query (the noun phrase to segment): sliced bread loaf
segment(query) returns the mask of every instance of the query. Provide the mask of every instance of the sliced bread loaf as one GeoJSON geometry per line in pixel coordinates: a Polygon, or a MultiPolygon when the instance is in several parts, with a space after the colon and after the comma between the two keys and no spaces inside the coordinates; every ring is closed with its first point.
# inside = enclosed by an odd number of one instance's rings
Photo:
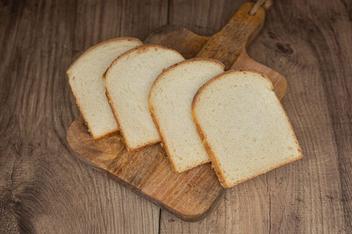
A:
{"type": "Polygon", "coordinates": [[[193,116],[199,132],[204,142],[217,175],[222,185],[227,188],[288,163],[302,158],[301,151],[294,133],[284,110],[274,92],[273,87],[270,81],[259,74],[251,72],[242,72],[230,71],[218,76],[205,84],[197,93],[193,101],[193,116]]]}
{"type": "Polygon", "coordinates": [[[224,65],[215,60],[197,58],[184,61],[172,66],[159,75],[152,86],[149,98],[149,107],[160,134],[163,144],[175,171],[182,172],[195,167],[204,163],[209,162],[209,158],[199,136],[192,118],[192,100],[198,89],[208,80],[224,71],[224,65]]]}
{"type": "Polygon", "coordinates": [[[105,84],[110,104],[117,120],[128,150],[135,150],[149,144],[160,142],[160,137],[151,117],[148,107],[148,96],[152,84],[159,74],[166,68],[174,64],[184,60],[181,54],[174,50],[155,45],[145,45],[127,52],[114,61],[106,73],[105,78],[105,84]]]}
{"type": "Polygon", "coordinates": [[[95,139],[100,138],[110,133],[117,131],[118,127],[113,115],[112,111],[105,94],[104,81],[101,79],[104,73],[113,60],[123,53],[133,48],[142,44],[142,42],[135,38],[115,38],[100,43],[90,48],[85,52],[71,65],[67,71],[70,85],[80,111],[88,127],[88,130],[95,139]]]}

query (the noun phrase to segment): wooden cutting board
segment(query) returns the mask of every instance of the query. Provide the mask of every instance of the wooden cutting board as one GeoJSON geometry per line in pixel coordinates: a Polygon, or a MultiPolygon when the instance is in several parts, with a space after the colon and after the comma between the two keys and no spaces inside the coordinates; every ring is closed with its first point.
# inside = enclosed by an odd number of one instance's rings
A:
{"type": "MultiPolygon", "coordinates": [[[[106,172],[118,181],[181,218],[188,221],[197,220],[204,216],[213,206],[216,200],[220,197],[224,190],[220,185],[209,163],[180,174],[173,171],[163,149],[160,144],[147,147],[137,152],[132,153],[126,151],[121,135],[117,133],[97,141],[90,136],[82,120],[78,119],[71,124],[67,132],[67,140],[72,149],[79,157],[93,166],[106,172]]],[[[272,80],[277,96],[282,99],[286,90],[286,80],[282,75],[263,65],[256,62],[247,55],[246,47],[262,27],[265,17],[265,10],[260,7],[254,16],[247,14],[254,5],[251,3],[244,3],[221,31],[215,34],[210,38],[198,35],[184,28],[165,27],[151,34],[144,42],[158,44],[176,49],[187,58],[197,56],[217,59],[223,62],[228,69],[250,70],[260,72],[272,80]]]]}

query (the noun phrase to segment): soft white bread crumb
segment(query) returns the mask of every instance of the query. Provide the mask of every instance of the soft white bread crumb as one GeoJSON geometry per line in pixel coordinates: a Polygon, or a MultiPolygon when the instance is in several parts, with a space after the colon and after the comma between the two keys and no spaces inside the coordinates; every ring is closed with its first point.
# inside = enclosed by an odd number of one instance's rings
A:
{"type": "Polygon", "coordinates": [[[270,81],[259,74],[251,72],[238,72],[232,71],[223,74],[207,82],[198,92],[193,101],[193,114],[194,120],[207,148],[211,161],[221,183],[225,187],[231,187],[239,183],[278,167],[302,158],[301,151],[294,133],[284,110],[274,92],[273,87],[270,81]]]}
{"type": "Polygon", "coordinates": [[[105,77],[105,83],[110,103],[125,141],[128,150],[135,150],[147,145],[159,142],[160,138],[159,134],[155,126],[148,108],[148,95],[153,82],[164,69],[174,64],[184,60],[181,54],[174,50],[159,46],[153,45],[146,45],[137,48],[126,53],[116,59],[107,71],[105,77]]]}
{"type": "Polygon", "coordinates": [[[205,82],[224,71],[224,65],[215,60],[197,58],[181,62],[169,68],[159,75],[157,79],[152,86],[149,98],[149,106],[154,120],[158,128],[163,144],[175,171],[182,172],[202,164],[209,162],[209,158],[199,136],[195,125],[192,118],[192,100],[197,91],[205,82]]]}
{"type": "Polygon", "coordinates": [[[67,72],[70,85],[80,111],[84,119],[88,126],[88,130],[95,139],[102,137],[118,130],[118,127],[107,98],[105,92],[104,82],[102,77],[106,70],[112,62],[116,58],[123,53],[133,48],[142,44],[142,42],[135,38],[115,38],[100,43],[90,48],[79,57],[70,67],[67,72]]]}

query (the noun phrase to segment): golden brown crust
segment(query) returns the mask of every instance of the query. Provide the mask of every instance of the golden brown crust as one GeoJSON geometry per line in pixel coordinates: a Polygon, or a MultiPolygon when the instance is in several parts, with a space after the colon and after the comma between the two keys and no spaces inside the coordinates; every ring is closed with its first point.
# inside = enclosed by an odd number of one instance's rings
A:
{"type": "Polygon", "coordinates": [[[119,130],[118,129],[116,130],[107,132],[106,134],[95,136],[93,136],[94,140],[100,140],[106,137],[109,137],[114,134],[118,132],[119,130]]]}
{"type": "MultiPolygon", "coordinates": [[[[150,101],[150,99],[148,99],[149,107],[150,112],[153,120],[158,131],[161,139],[161,145],[162,147],[165,151],[171,163],[171,166],[174,171],[178,173],[181,173],[189,170],[194,168],[196,168],[191,166],[186,168],[182,170],[178,170],[180,169],[176,168],[176,164],[173,159],[172,155],[170,152],[165,136],[161,130],[159,126],[159,121],[156,115],[153,107],[150,101]]],[[[206,163],[209,163],[209,161],[205,161],[196,166],[196,167],[206,163]]]]}
{"type": "Polygon", "coordinates": [[[124,40],[129,41],[133,41],[138,42],[142,45],[144,43],[137,38],[131,37],[116,37],[118,38],[113,38],[102,41],[92,46],[87,49],[71,64],[67,70],[67,74],[72,68],[76,63],[86,55],[90,53],[91,51],[100,46],[106,44],[117,41],[122,41],[124,40]]]}
{"type": "Polygon", "coordinates": [[[183,57],[179,52],[173,49],[165,47],[160,45],[152,44],[148,44],[146,45],[142,44],[142,45],[136,47],[123,53],[113,61],[109,67],[108,67],[106,72],[104,75],[104,79],[106,79],[106,77],[109,72],[110,68],[114,66],[118,61],[129,55],[133,53],[141,53],[146,50],[151,49],[158,49],[156,48],[162,49],[166,49],[174,52],[178,54],[182,57],[183,57]]]}
{"type": "Polygon", "coordinates": [[[227,71],[221,74],[220,74],[209,80],[204,84],[203,84],[197,92],[193,100],[192,104],[192,106],[196,96],[210,85],[212,82],[217,81],[223,79],[225,79],[227,74],[232,74],[230,73],[236,74],[240,73],[244,74],[243,73],[247,74],[250,73],[258,75],[262,78],[269,82],[270,86],[271,86],[270,89],[273,90],[274,88],[272,84],[271,80],[262,74],[257,72],[249,71],[243,71],[231,70],[231,69],[227,71]]]}
{"type": "MultiPolygon", "coordinates": [[[[115,38],[112,38],[98,43],[90,47],[83,52],[69,67],[66,72],[70,84],[70,81],[74,76],[70,75],[70,71],[75,65],[77,63],[84,57],[96,48],[102,45],[110,43],[117,41],[121,41],[123,40],[139,42],[143,44],[139,39],[132,37],[119,37],[115,38]]],[[[90,127],[89,123],[86,119],[83,111],[80,104],[80,100],[73,90],[71,84],[70,88],[74,96],[76,101],[76,105],[77,105],[79,110],[91,136],[96,140],[106,137],[118,131],[118,127],[115,129],[102,135],[94,135],[94,134],[91,127],[90,127]]]]}
{"type": "MultiPolygon", "coordinates": [[[[223,67],[224,70],[225,66],[225,65],[219,61],[214,59],[209,58],[205,58],[197,57],[196,58],[188,59],[177,63],[163,70],[154,81],[151,87],[151,91],[155,85],[156,86],[157,83],[161,81],[160,80],[164,79],[165,75],[169,72],[173,70],[176,66],[187,63],[190,63],[198,61],[204,61],[211,62],[215,64],[217,64],[223,67]]],[[[151,92],[149,95],[150,96],[151,92]]]]}
{"type": "MultiPolygon", "coordinates": [[[[159,141],[149,142],[142,146],[132,147],[129,145],[127,140],[126,139],[123,128],[122,126],[119,126],[120,133],[122,137],[124,143],[128,152],[137,152],[141,150],[144,147],[158,143],[159,143],[159,141]]],[[[115,118],[118,124],[119,124],[119,117],[118,112],[117,112],[112,104],[112,100],[109,95],[107,91],[106,94],[109,101],[109,103],[111,107],[115,118]]]]}
{"type": "MultiPolygon", "coordinates": [[[[138,145],[137,147],[132,147],[129,145],[127,140],[125,136],[123,128],[120,123],[121,122],[119,116],[118,111],[113,106],[117,107],[116,103],[113,103],[113,101],[107,91],[106,93],[107,97],[109,101],[109,103],[113,111],[113,113],[117,122],[120,127],[120,131],[125,143],[127,150],[131,152],[135,152],[147,146],[159,143],[161,141],[160,140],[148,142],[142,145],[138,145]]],[[[120,60],[129,55],[133,53],[140,53],[146,50],[151,49],[156,49],[158,48],[165,49],[176,52],[178,54],[182,57],[183,57],[180,53],[175,50],[163,46],[157,45],[147,44],[149,45],[142,45],[127,51],[115,59],[108,68],[105,74],[104,73],[104,78],[106,81],[106,76],[108,75],[111,68],[120,60]]]]}
{"type": "Polygon", "coordinates": [[[165,138],[165,137],[162,132],[160,128],[159,129],[158,119],[156,115],[155,114],[153,106],[151,105],[150,98],[148,98],[148,102],[149,110],[151,114],[152,118],[159,133],[161,140],[161,145],[164,150],[165,150],[166,154],[168,157],[171,163],[172,168],[174,171],[179,173],[180,172],[176,167],[174,162],[171,156],[169,155],[171,155],[166,143],[165,138]]]}
{"type": "Polygon", "coordinates": [[[220,168],[220,164],[216,157],[215,158],[215,154],[207,140],[206,134],[205,133],[202,129],[200,125],[196,115],[194,111],[194,107],[192,102],[192,116],[198,132],[204,146],[207,152],[209,157],[212,164],[212,168],[213,168],[216,174],[221,185],[225,188],[229,188],[229,186],[226,182],[225,176],[220,168]]]}
{"type": "Polygon", "coordinates": [[[289,160],[287,160],[281,163],[279,163],[273,166],[259,172],[254,175],[246,177],[231,184],[228,185],[230,186],[226,188],[230,188],[241,183],[254,178],[258,176],[262,175],[268,172],[278,168],[286,165],[290,163],[292,163],[299,160],[303,158],[302,154],[300,154],[296,156],[298,157],[293,158],[289,160]]]}
{"type": "MultiPolygon", "coordinates": [[[[133,149],[131,148],[126,140],[123,128],[120,124],[119,120],[119,116],[117,112],[114,107],[113,102],[108,92],[106,91],[105,94],[106,94],[109,104],[111,108],[116,121],[118,123],[120,132],[121,135],[124,143],[126,147],[127,151],[131,152],[133,149]]],[[[106,87],[105,89],[106,90],[106,87]]]]}
{"type": "MultiPolygon", "coordinates": [[[[151,114],[152,118],[159,133],[163,147],[171,163],[172,167],[175,172],[181,173],[196,167],[190,166],[188,167],[183,170],[178,170],[168,147],[167,141],[165,136],[162,130],[160,129],[159,124],[159,120],[155,113],[153,105],[151,101],[152,92],[149,93],[148,102],[149,110],[151,114]]],[[[190,59],[182,61],[171,66],[167,68],[160,74],[158,76],[154,81],[151,87],[151,91],[155,85],[156,86],[159,81],[160,83],[160,80],[164,79],[165,75],[171,71],[177,66],[182,64],[195,62],[198,61],[204,61],[211,62],[215,64],[217,64],[224,68],[226,66],[219,61],[214,59],[204,58],[192,58],[194,59],[190,59]]],[[[200,165],[204,164],[209,162],[210,161],[205,161],[198,164],[200,165]]]]}
{"type": "Polygon", "coordinates": [[[84,112],[81,107],[80,103],[80,99],[78,97],[74,92],[70,84],[70,88],[72,93],[75,98],[76,102],[76,104],[80,112],[84,122],[88,129],[89,134],[96,140],[98,140],[105,137],[110,135],[118,131],[119,129],[118,127],[115,129],[102,135],[94,135],[94,134],[89,123],[86,119],[83,113],[85,113],[84,112]]]}
{"type": "MultiPolygon", "coordinates": [[[[212,163],[215,172],[218,177],[219,181],[224,188],[230,188],[236,185],[245,181],[266,173],[272,170],[303,158],[302,151],[298,143],[297,138],[294,132],[291,124],[289,120],[285,111],[283,111],[292,134],[296,142],[296,146],[297,146],[299,154],[292,158],[286,161],[265,169],[259,172],[252,176],[246,177],[232,183],[226,182],[226,178],[221,169],[220,164],[211,146],[207,140],[207,136],[200,125],[195,112],[195,107],[199,101],[199,97],[204,90],[213,82],[226,77],[225,75],[231,73],[237,73],[240,71],[232,71],[230,70],[215,77],[204,84],[197,92],[192,102],[192,116],[200,136],[205,147],[208,153],[212,163]]],[[[254,72],[249,72],[251,73],[259,74],[262,77],[267,80],[270,81],[270,80],[261,74],[254,72]]],[[[279,105],[282,107],[282,105],[277,96],[275,94],[275,97],[279,105]]],[[[243,74],[243,71],[239,72],[243,74]]],[[[272,91],[274,92],[272,85],[272,91]]],[[[280,109],[284,110],[283,108],[280,109]]]]}

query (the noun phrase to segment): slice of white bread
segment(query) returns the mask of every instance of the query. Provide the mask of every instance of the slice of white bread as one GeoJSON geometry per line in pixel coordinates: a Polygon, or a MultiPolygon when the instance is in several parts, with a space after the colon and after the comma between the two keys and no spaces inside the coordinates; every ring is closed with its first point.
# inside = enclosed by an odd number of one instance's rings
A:
{"type": "Polygon", "coordinates": [[[258,73],[231,71],[222,74],[211,80],[200,88],[193,100],[193,117],[207,150],[220,182],[226,189],[239,183],[269,171],[275,168],[302,158],[301,150],[288,118],[273,90],[271,82],[258,73]]]}
{"type": "Polygon", "coordinates": [[[181,54],[174,50],[155,45],[144,45],[127,52],[114,61],[107,71],[105,77],[105,85],[110,103],[118,123],[125,142],[126,146],[129,151],[138,149],[149,144],[157,143],[161,140],[159,134],[155,126],[148,108],[148,97],[150,89],[154,81],[161,72],[166,68],[174,64],[184,60],[181,54]]]}
{"type": "Polygon", "coordinates": [[[97,139],[114,132],[119,129],[108,102],[105,92],[104,82],[102,78],[106,70],[112,62],[115,59],[123,53],[142,44],[142,42],[135,38],[125,38],[116,38],[104,41],[91,47],[86,51],[71,65],[67,71],[70,86],[79,109],[93,138],[97,139]]]}
{"type": "Polygon", "coordinates": [[[192,118],[192,100],[198,89],[206,82],[215,76],[224,72],[224,65],[215,60],[196,58],[181,62],[165,70],[155,81],[151,89],[149,99],[149,107],[153,118],[157,126],[165,149],[176,172],[182,172],[190,169],[202,164],[209,162],[209,157],[202,143],[192,118]]]}

